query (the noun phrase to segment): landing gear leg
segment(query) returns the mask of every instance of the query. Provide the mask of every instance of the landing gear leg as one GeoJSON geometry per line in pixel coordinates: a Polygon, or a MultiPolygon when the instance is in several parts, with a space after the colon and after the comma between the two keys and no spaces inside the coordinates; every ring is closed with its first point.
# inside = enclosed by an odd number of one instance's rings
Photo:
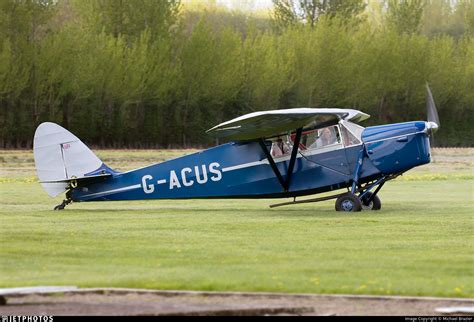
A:
{"type": "Polygon", "coordinates": [[[73,201],[69,199],[64,199],[62,203],[54,207],[54,210],[63,210],[66,206],[67,205],[73,201]]]}
{"type": "Polygon", "coordinates": [[[360,150],[353,177],[351,190],[337,198],[335,206],[336,211],[353,212],[358,212],[362,210],[362,204],[360,198],[356,194],[358,186],[361,190],[361,186],[359,182],[359,175],[360,175],[363,162],[365,155],[365,148],[360,150]]]}
{"type": "Polygon", "coordinates": [[[72,199],[70,195],[70,189],[66,194],[66,199],[63,200],[62,203],[54,207],[55,212],[56,211],[63,210],[66,206],[72,202],[72,199]]]}
{"type": "Polygon", "coordinates": [[[381,208],[381,201],[379,197],[373,193],[371,192],[367,192],[364,196],[361,201],[362,203],[362,209],[365,210],[380,210],[381,208]]]}
{"type": "Polygon", "coordinates": [[[360,194],[359,199],[361,200],[362,204],[362,209],[365,210],[380,210],[381,208],[381,203],[380,199],[377,195],[377,194],[381,189],[385,183],[386,181],[385,177],[382,177],[377,181],[373,184],[368,187],[365,191],[360,194]],[[371,190],[377,183],[378,185],[374,192],[370,192],[370,188],[371,190]]]}

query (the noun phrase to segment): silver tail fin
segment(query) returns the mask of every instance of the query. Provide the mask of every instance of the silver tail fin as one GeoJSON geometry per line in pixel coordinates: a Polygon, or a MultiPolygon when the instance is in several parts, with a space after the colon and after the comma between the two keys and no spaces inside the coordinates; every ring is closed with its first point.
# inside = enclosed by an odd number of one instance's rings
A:
{"type": "Polygon", "coordinates": [[[104,167],[102,161],[80,140],[74,135],[62,127],[54,123],[47,122],[39,125],[35,132],[34,141],[34,156],[36,169],[38,177],[45,191],[53,198],[68,189],[68,182],[75,179],[82,178],[97,171],[104,167]]]}

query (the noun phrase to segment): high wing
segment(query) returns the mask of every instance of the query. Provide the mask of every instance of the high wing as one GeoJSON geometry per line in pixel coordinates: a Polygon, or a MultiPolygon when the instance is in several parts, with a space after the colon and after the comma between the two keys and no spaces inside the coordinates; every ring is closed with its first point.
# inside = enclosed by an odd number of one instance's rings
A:
{"type": "Polygon", "coordinates": [[[341,119],[354,122],[360,122],[370,117],[370,115],[354,109],[318,108],[295,108],[291,109],[287,109],[264,111],[250,113],[220,124],[208,130],[207,133],[215,137],[233,140],[253,140],[273,136],[304,127],[313,122],[317,124],[335,124],[341,119]]]}

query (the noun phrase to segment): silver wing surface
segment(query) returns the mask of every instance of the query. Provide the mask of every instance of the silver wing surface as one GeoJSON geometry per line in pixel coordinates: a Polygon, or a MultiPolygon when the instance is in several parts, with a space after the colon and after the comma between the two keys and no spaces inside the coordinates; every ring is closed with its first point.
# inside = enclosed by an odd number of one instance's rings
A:
{"type": "Polygon", "coordinates": [[[207,133],[215,137],[238,141],[251,140],[279,135],[290,131],[307,126],[311,123],[314,125],[323,124],[336,124],[340,119],[356,123],[365,120],[371,116],[355,109],[319,108],[294,108],[292,109],[287,109],[264,111],[250,113],[220,124],[208,130],[207,133]]]}

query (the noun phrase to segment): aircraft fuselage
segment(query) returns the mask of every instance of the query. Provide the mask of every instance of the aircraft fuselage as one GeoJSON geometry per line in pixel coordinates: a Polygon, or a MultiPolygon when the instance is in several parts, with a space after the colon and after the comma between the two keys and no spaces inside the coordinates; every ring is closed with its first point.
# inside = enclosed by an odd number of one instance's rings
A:
{"type": "MultiPolygon", "coordinates": [[[[289,187],[285,189],[275,174],[259,142],[232,142],[171,160],[123,173],[115,173],[111,176],[89,184],[82,184],[72,190],[71,195],[73,201],[134,200],[145,199],[235,198],[281,198],[307,195],[350,187],[354,178],[354,174],[362,150],[363,158],[357,183],[365,183],[386,175],[402,173],[416,166],[430,162],[429,138],[426,129],[426,122],[408,122],[380,126],[368,127],[362,132],[362,144],[348,146],[340,145],[319,149],[300,151],[297,155],[289,187]]],[[[290,154],[273,159],[283,179],[287,179],[290,160],[290,154]]]]}

